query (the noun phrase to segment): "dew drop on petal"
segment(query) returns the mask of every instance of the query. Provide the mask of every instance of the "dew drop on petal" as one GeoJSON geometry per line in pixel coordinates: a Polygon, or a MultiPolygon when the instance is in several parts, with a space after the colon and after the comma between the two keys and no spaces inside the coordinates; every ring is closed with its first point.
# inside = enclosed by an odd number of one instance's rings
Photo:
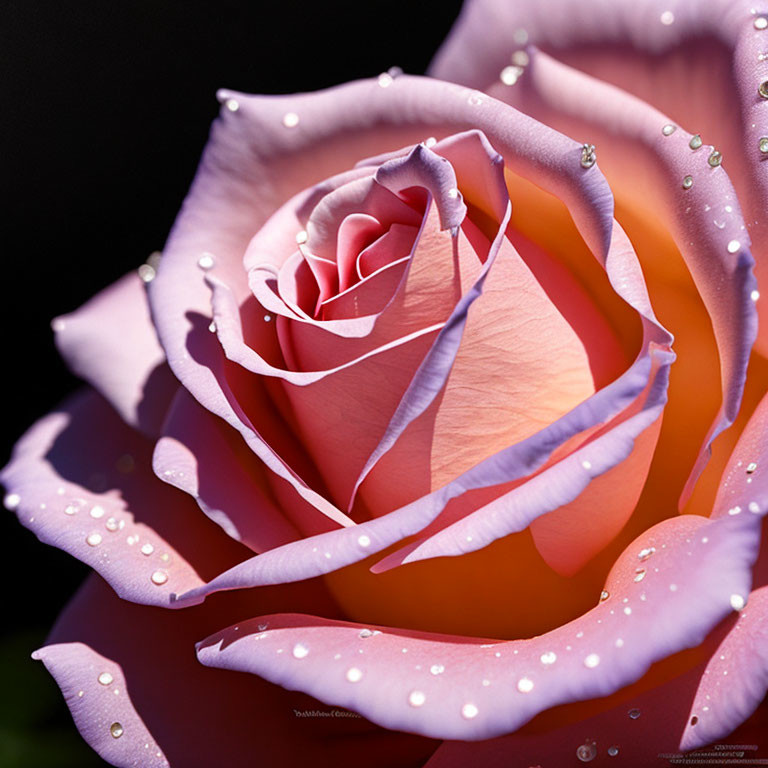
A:
{"type": "Polygon", "coordinates": [[[410,706],[415,707],[420,707],[424,704],[426,700],[426,696],[423,692],[418,690],[414,690],[409,694],[408,701],[410,706]]]}
{"type": "Polygon", "coordinates": [[[667,124],[662,127],[662,134],[665,136],[669,136],[676,131],[676,126],[672,124],[667,124]]]}
{"type": "Polygon", "coordinates": [[[225,105],[228,110],[232,112],[238,111],[240,104],[235,98],[230,98],[225,101],[225,105]]]}
{"type": "Polygon", "coordinates": [[[744,608],[745,600],[743,596],[738,594],[732,594],[730,597],[730,604],[734,611],[740,611],[744,608]]]}
{"type": "Polygon", "coordinates": [[[472,719],[477,716],[479,711],[476,705],[470,703],[466,703],[462,708],[461,713],[463,718],[468,719],[472,719]]]}
{"type": "Polygon", "coordinates": [[[525,69],[521,66],[515,65],[509,65],[502,69],[499,76],[501,81],[504,85],[511,86],[515,84],[523,73],[525,69]]]}
{"type": "Polygon", "coordinates": [[[602,591],[600,595],[600,602],[604,602],[606,600],[610,597],[610,593],[606,590],[602,590],[602,591]]]}
{"type": "Polygon", "coordinates": [[[359,536],[357,541],[359,546],[363,547],[367,547],[371,544],[371,540],[369,536],[364,534],[359,536]]]}
{"type": "Polygon", "coordinates": [[[113,681],[113,677],[111,673],[107,672],[102,672],[98,677],[98,681],[101,685],[106,686],[110,685],[113,681]]]}
{"type": "Polygon", "coordinates": [[[759,297],[760,299],[760,294],[758,290],[752,290],[750,294],[750,299],[754,302],[758,301],[759,297]]]}
{"type": "Polygon", "coordinates": [[[304,658],[309,654],[309,649],[305,645],[301,643],[297,643],[293,648],[292,654],[295,658],[300,659],[304,658]]]}
{"type": "Polygon", "coordinates": [[[703,143],[700,134],[696,134],[689,140],[689,146],[692,150],[696,150],[700,148],[703,143]]]}
{"type": "Polygon", "coordinates": [[[346,679],[350,682],[355,683],[361,680],[362,676],[362,671],[356,667],[352,667],[347,670],[346,675],[346,679]]]}
{"type": "Polygon", "coordinates": [[[99,505],[95,505],[90,511],[90,516],[95,519],[99,519],[104,516],[105,510],[99,505]]]}
{"type": "Polygon", "coordinates": [[[660,19],[661,23],[666,26],[673,24],[675,19],[674,15],[672,11],[666,10],[661,14],[660,19]]]}
{"type": "Polygon", "coordinates": [[[749,503],[748,507],[749,511],[755,514],[756,514],[760,513],[760,509],[759,505],[755,502],[754,501],[749,503]]]}
{"type": "Polygon", "coordinates": [[[728,515],[733,516],[737,515],[738,514],[742,511],[740,505],[739,507],[738,505],[733,507],[728,510],[728,515]]]}
{"type": "Polygon", "coordinates": [[[651,557],[656,551],[655,547],[648,547],[641,549],[638,553],[638,560],[644,561],[651,557]]]}
{"type": "Polygon", "coordinates": [[[713,149],[712,153],[708,156],[708,164],[714,168],[720,166],[722,163],[722,153],[717,150],[713,149]]]}
{"type": "Polygon", "coordinates": [[[445,669],[444,665],[440,664],[435,664],[430,667],[430,671],[432,675],[438,675],[443,673],[445,669]]]}
{"type": "Polygon", "coordinates": [[[113,722],[110,726],[109,730],[112,737],[117,739],[123,735],[124,731],[123,726],[118,722],[113,722]]]}
{"type": "Polygon", "coordinates": [[[10,493],[5,496],[4,501],[4,505],[9,511],[13,511],[18,508],[21,502],[21,498],[19,494],[15,493],[10,493]]]}
{"type": "Polygon", "coordinates": [[[584,658],[584,665],[589,668],[594,668],[598,666],[600,662],[600,658],[598,654],[593,653],[584,658]]]}
{"type": "Polygon", "coordinates": [[[607,751],[608,755],[612,757],[613,757],[619,754],[619,748],[616,746],[612,746],[607,749],[607,751]]]}
{"type": "Polygon", "coordinates": [[[746,474],[751,474],[755,472],[757,468],[757,464],[755,462],[751,462],[747,465],[746,470],[746,474]]]}
{"type": "Polygon", "coordinates": [[[541,655],[540,660],[542,664],[547,665],[551,665],[556,661],[557,657],[556,653],[552,650],[541,655]]]}
{"type": "Polygon", "coordinates": [[[754,29],[762,31],[768,28],[768,18],[764,16],[758,16],[754,19],[753,23],[754,29]]]}
{"type": "Polygon", "coordinates": [[[374,634],[372,630],[365,628],[367,629],[362,629],[359,633],[359,637],[364,639],[370,637],[374,634]]]}
{"type": "Polygon", "coordinates": [[[118,521],[113,517],[109,517],[105,523],[105,526],[108,531],[113,532],[118,531],[119,527],[118,521]]]}
{"type": "Polygon", "coordinates": [[[518,691],[522,693],[528,693],[533,690],[534,686],[534,682],[525,676],[518,681],[517,686],[518,691]]]}
{"type": "Polygon", "coordinates": [[[635,570],[635,575],[633,579],[634,582],[637,583],[641,582],[645,578],[647,571],[643,568],[639,568],[635,570]]]}
{"type": "Polygon", "coordinates": [[[768,137],[761,137],[758,142],[759,151],[763,154],[768,154],[768,137]]]}
{"type": "Polygon", "coordinates": [[[282,122],[285,127],[292,128],[299,124],[300,119],[297,113],[293,112],[288,112],[282,117],[282,122]]]}
{"type": "Polygon", "coordinates": [[[168,581],[168,576],[166,572],[159,570],[153,572],[151,576],[151,580],[154,584],[159,586],[164,584],[168,581]]]}
{"type": "Polygon", "coordinates": [[[215,260],[213,254],[208,252],[204,252],[199,258],[197,263],[199,268],[203,270],[209,270],[215,265],[215,260]]]}
{"type": "Polygon", "coordinates": [[[739,251],[741,245],[739,241],[734,239],[730,241],[727,245],[727,251],[732,254],[734,254],[739,251]]]}
{"type": "Polygon", "coordinates": [[[154,546],[150,543],[146,543],[141,546],[140,550],[143,555],[147,556],[151,555],[154,551],[154,546]]]}
{"type": "Polygon", "coordinates": [[[102,536],[98,533],[92,533],[86,538],[86,542],[89,546],[94,547],[99,545],[102,541],[102,536]]]}
{"type": "Polygon", "coordinates": [[[686,190],[690,189],[693,185],[693,178],[691,175],[687,175],[683,178],[682,185],[683,189],[687,189],[686,190]]]}
{"type": "Polygon", "coordinates": [[[758,94],[764,99],[768,99],[768,80],[764,80],[766,81],[761,82],[758,88],[758,94]]]}
{"type": "Polygon", "coordinates": [[[628,711],[628,716],[629,714],[630,719],[637,720],[641,715],[641,713],[639,709],[633,708],[628,711]]]}

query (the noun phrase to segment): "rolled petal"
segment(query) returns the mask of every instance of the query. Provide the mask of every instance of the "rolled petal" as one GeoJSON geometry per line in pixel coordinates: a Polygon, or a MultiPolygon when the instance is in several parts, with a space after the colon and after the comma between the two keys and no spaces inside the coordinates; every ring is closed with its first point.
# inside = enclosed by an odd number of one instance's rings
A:
{"type": "Polygon", "coordinates": [[[99,293],[74,312],[56,318],[53,322],[58,349],[73,372],[87,381],[106,398],[126,422],[151,436],[158,434],[170,401],[179,385],[166,365],[164,353],[158,342],[150,317],[145,285],[136,273],[130,273],[99,293]]]}
{"type": "Polygon", "coordinates": [[[124,600],[168,608],[170,591],[203,585],[206,575],[241,557],[242,549],[211,526],[185,498],[159,481],[151,472],[151,445],[137,433],[127,427],[105,401],[93,391],[84,391],[70,398],[56,411],[40,420],[17,443],[11,460],[0,475],[7,492],[4,502],[41,541],[63,550],[95,569],[124,600]]]}
{"type": "Polygon", "coordinates": [[[257,620],[215,634],[198,645],[198,658],[206,665],[251,672],[293,690],[303,690],[322,700],[351,708],[383,726],[439,738],[469,740],[486,739],[516,730],[539,712],[564,703],[604,696],[641,677],[652,662],[702,642],[707,633],[732,610],[732,594],[746,594],[759,541],[760,519],[756,516],[728,517],[711,521],[688,516],[664,521],[634,542],[617,562],[605,585],[609,597],[579,619],[531,640],[493,642],[347,624],[305,616],[269,616],[269,630],[258,632],[257,620]]]}

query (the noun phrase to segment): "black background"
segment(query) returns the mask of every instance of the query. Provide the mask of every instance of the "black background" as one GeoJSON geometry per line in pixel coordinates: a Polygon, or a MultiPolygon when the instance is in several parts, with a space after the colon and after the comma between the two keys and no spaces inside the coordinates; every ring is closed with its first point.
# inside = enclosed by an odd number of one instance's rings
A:
{"type": "MultiPolygon", "coordinates": [[[[379,73],[396,64],[410,74],[422,73],[459,12],[460,0],[377,0],[312,3],[290,0],[273,3],[218,0],[2,0],[0,7],[0,183],[2,227],[3,354],[2,465],[7,461],[15,438],[78,386],[55,352],[49,322],[55,315],[70,311],[161,248],[194,173],[210,124],[217,114],[216,89],[222,87],[256,93],[285,93],[314,90],[379,73]]],[[[7,512],[0,514],[2,543],[3,627],[0,650],[0,768],[83,768],[104,764],[79,739],[55,685],[28,653],[40,645],[61,607],[88,571],[62,552],[43,546],[7,512]]]]}

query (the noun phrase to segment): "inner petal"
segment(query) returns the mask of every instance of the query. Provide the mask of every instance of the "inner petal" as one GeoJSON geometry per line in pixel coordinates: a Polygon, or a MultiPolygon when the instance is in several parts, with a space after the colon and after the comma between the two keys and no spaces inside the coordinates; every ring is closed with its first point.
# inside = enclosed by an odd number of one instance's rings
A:
{"type": "Polygon", "coordinates": [[[336,259],[338,274],[339,291],[343,292],[356,282],[358,278],[356,266],[359,254],[383,234],[383,227],[377,219],[370,215],[362,213],[353,213],[345,217],[338,230],[336,259]]]}

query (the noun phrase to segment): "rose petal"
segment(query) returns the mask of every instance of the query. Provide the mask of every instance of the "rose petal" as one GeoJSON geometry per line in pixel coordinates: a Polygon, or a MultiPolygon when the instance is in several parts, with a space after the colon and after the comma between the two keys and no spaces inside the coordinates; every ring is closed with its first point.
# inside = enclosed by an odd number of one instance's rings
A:
{"type": "Polygon", "coordinates": [[[686,728],[680,741],[680,749],[686,750],[695,749],[727,736],[753,713],[764,698],[768,689],[768,587],[764,587],[746,596],[739,594],[734,597],[736,607],[743,602],[747,607],[742,610],[738,621],[714,653],[702,677],[689,712],[686,728]]]}
{"type": "Polygon", "coordinates": [[[49,645],[33,653],[32,657],[43,662],[57,683],[69,708],[76,726],[84,739],[102,758],[114,766],[134,766],[140,756],[142,766],[167,768],[169,763],[132,703],[121,666],[96,652],[86,645],[76,642],[49,645]]]}
{"type": "Polygon", "coordinates": [[[118,766],[151,765],[144,743],[133,730],[140,718],[171,765],[198,768],[224,765],[237,768],[262,764],[299,768],[310,763],[328,767],[347,764],[365,749],[371,766],[421,765],[436,746],[434,742],[384,731],[342,710],[329,709],[303,694],[292,694],[250,676],[226,674],[204,668],[194,657],[194,640],[218,626],[259,610],[272,610],[280,606],[292,609],[318,609],[333,615],[336,611],[319,583],[304,583],[298,588],[265,590],[259,594],[257,605],[233,595],[218,604],[173,614],[150,610],[118,600],[100,580],[91,577],[66,608],[45,648],[38,652],[58,682],[85,738],[97,749],[104,725],[119,721],[125,729],[116,746],[128,745],[118,766]],[[99,682],[99,675],[106,670],[113,676],[112,683],[99,682]],[[99,708],[85,709],[95,702],[99,708]]]}
{"type": "MultiPolygon", "coordinates": [[[[526,39],[558,51],[556,55],[608,81],[618,83],[652,103],[676,112],[683,103],[689,110],[681,119],[690,121],[692,111],[715,134],[714,125],[723,123],[723,110],[710,109],[711,99],[692,98],[688,75],[697,69],[690,56],[705,55],[701,69],[706,71],[719,45],[703,45],[700,38],[709,34],[725,44],[742,76],[738,81],[744,114],[758,110],[753,60],[757,60],[757,41],[747,4],[722,3],[722,13],[710,6],[704,14],[695,3],[678,4],[673,14],[660,1],[628,5],[585,3],[576,17],[548,4],[546,18],[533,2],[510,7],[497,2],[473,2],[433,65],[433,74],[477,85],[478,77],[492,93],[567,133],[585,135],[599,147],[600,163],[618,194],[649,210],[672,232],[713,320],[721,361],[723,404],[712,425],[681,499],[685,503],[707,459],[710,442],[735,419],[741,397],[749,353],[756,331],[756,312],[749,298],[755,288],[748,239],[730,182],[723,169],[707,165],[712,146],[693,151],[688,144],[692,136],[680,129],[665,137],[661,127],[675,122],[637,98],[561,64],[531,47],[526,54],[530,61],[519,83],[511,88],[499,84],[501,52],[515,49],[514,30],[524,28],[526,39]],[[493,41],[479,49],[471,45],[481,19],[494,18],[500,25],[500,16],[507,17],[493,41]],[[641,57],[627,77],[625,46],[614,48],[631,37],[631,50],[641,57]],[[588,21],[596,12],[604,21],[598,26],[588,21]],[[694,184],[685,190],[681,182],[689,174],[694,184]],[[672,65],[684,49],[689,55],[672,65]],[[658,72],[664,79],[646,75],[658,72]],[[697,105],[706,104],[701,115],[697,105]]],[[[756,196],[768,200],[768,173],[752,188],[743,182],[757,172],[760,164],[749,158],[747,173],[736,173],[740,197],[755,214],[745,217],[760,227],[764,217],[753,207],[756,196]]],[[[746,145],[740,127],[732,156],[744,156],[744,146],[758,146],[754,128],[746,145]]],[[[718,85],[702,77],[708,98],[718,85]]],[[[723,86],[730,93],[730,81],[723,86]]]]}
{"type": "Polygon", "coordinates": [[[639,678],[652,662],[701,642],[708,631],[731,611],[731,595],[748,593],[751,567],[758,550],[760,521],[757,516],[732,516],[711,521],[687,516],[664,521],[634,542],[616,563],[605,586],[611,597],[574,622],[530,640],[479,644],[476,640],[386,629],[369,636],[370,628],[303,616],[270,617],[270,631],[256,635],[257,620],[213,635],[198,646],[198,658],[207,665],[252,672],[290,689],[300,689],[322,700],[348,707],[386,727],[442,738],[470,740],[485,739],[515,730],[537,713],[558,704],[603,696],[639,678]],[[294,650],[291,655],[276,653],[279,648],[294,650]]]}
{"type": "Polygon", "coordinates": [[[151,447],[139,434],[128,428],[97,394],[88,390],[72,397],[58,409],[35,424],[17,443],[11,461],[0,474],[7,491],[6,505],[15,511],[22,525],[32,530],[41,541],[68,552],[100,573],[122,598],[139,603],[168,607],[170,591],[201,585],[203,576],[242,556],[242,550],[216,531],[180,495],[164,486],[150,473],[151,447]]]}
{"type": "Polygon", "coordinates": [[[149,314],[145,285],[136,273],[130,273],[99,293],[74,312],[56,318],[53,322],[58,349],[72,371],[96,388],[113,406],[127,423],[152,436],[158,433],[167,407],[179,385],[165,364],[165,356],[158,342],[149,314]]]}

